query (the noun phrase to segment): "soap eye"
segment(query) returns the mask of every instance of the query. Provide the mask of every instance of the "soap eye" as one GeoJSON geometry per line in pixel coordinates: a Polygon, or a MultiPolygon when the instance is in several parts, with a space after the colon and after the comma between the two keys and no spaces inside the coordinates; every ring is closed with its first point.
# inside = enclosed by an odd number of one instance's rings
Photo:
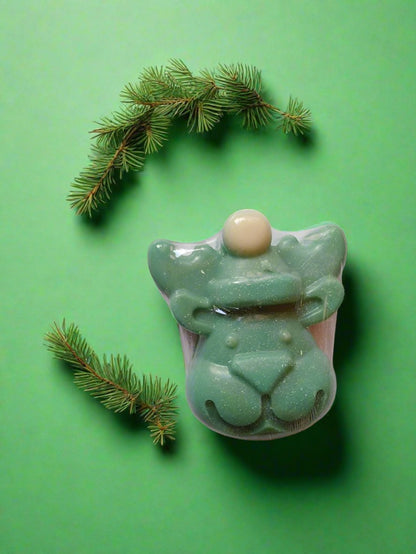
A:
{"type": "Polygon", "coordinates": [[[272,233],[270,224],[267,218],[261,213],[255,210],[240,210],[231,215],[226,221],[222,230],[224,244],[231,253],[239,256],[248,257],[258,256],[265,253],[271,245],[272,233]]]}
{"type": "Polygon", "coordinates": [[[232,334],[233,335],[229,335],[225,340],[225,343],[228,348],[236,348],[238,345],[238,338],[236,335],[232,334]]]}
{"type": "Polygon", "coordinates": [[[282,330],[279,334],[281,341],[287,344],[291,342],[292,341],[292,337],[291,333],[287,330],[282,330]]]}

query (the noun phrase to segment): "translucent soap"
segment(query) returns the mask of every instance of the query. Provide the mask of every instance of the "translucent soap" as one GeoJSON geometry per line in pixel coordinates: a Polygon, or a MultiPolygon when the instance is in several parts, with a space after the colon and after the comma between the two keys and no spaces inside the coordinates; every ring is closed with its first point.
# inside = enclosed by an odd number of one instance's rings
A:
{"type": "Polygon", "coordinates": [[[217,234],[202,242],[186,243],[158,240],[150,245],[148,258],[150,271],[179,326],[185,363],[187,400],[195,416],[210,429],[227,436],[250,440],[271,440],[296,433],[310,426],[326,414],[333,402],[336,390],[336,380],[332,362],[337,310],[343,300],[344,292],[341,279],[346,253],[345,233],[335,224],[327,224],[296,232],[285,232],[272,228],[267,218],[256,210],[241,210],[231,215],[217,234]]]}

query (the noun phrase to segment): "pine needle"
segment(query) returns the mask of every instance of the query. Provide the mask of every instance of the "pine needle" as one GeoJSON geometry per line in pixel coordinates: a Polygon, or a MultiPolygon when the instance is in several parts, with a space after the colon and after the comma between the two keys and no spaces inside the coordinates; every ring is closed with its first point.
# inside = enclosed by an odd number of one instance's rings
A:
{"type": "Polygon", "coordinates": [[[94,212],[99,210],[110,200],[113,188],[129,170],[140,171],[143,167],[147,156],[163,147],[168,138],[168,131],[171,124],[176,118],[185,118],[189,132],[203,133],[212,130],[225,114],[240,115],[244,128],[255,129],[276,122],[285,134],[304,135],[311,128],[311,113],[300,100],[291,98],[285,111],[269,103],[263,98],[261,73],[256,67],[242,64],[220,65],[213,71],[203,70],[196,76],[180,59],[171,59],[166,67],[150,67],[143,70],[137,83],[128,83],[121,92],[123,108],[109,117],[101,118],[96,129],[92,131],[94,142],[89,164],[74,181],[68,197],[71,206],[79,214],[87,214],[91,217],[94,212]]]}
{"type": "Polygon", "coordinates": [[[63,361],[70,365],[74,371],[74,381],[79,387],[99,400],[106,408],[118,413],[127,411],[131,414],[137,413],[142,416],[147,425],[154,443],[158,443],[163,446],[167,440],[175,440],[176,408],[175,404],[176,394],[176,385],[168,381],[164,384],[159,377],[155,377],[143,375],[141,379],[133,373],[132,366],[126,356],[112,356],[108,359],[104,356],[101,362],[97,355],[81,334],[77,326],[72,323],[67,327],[64,319],[61,326],[54,323],[50,332],[45,335],[48,350],[52,352],[55,358],[63,361]]]}

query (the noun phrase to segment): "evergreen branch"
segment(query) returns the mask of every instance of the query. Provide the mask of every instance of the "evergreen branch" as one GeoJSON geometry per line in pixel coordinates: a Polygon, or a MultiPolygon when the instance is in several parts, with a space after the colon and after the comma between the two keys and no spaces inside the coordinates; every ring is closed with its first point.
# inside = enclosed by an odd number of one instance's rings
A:
{"type": "Polygon", "coordinates": [[[261,72],[255,67],[242,64],[220,65],[213,71],[203,70],[195,76],[182,60],[172,59],[166,67],[150,67],[143,70],[137,83],[129,83],[121,92],[124,108],[110,117],[103,118],[92,133],[95,141],[90,158],[92,163],[74,180],[68,199],[78,214],[86,213],[90,216],[110,199],[112,189],[128,170],[142,170],[147,155],[159,150],[167,140],[169,127],[172,121],[179,117],[185,118],[189,132],[209,132],[227,113],[241,116],[244,127],[252,129],[267,125],[275,121],[285,134],[303,135],[307,133],[311,125],[311,114],[299,100],[290,98],[287,108],[283,110],[266,101],[262,94],[261,72]]]}
{"type": "Polygon", "coordinates": [[[162,445],[169,439],[174,441],[176,409],[175,403],[177,386],[168,381],[163,384],[160,378],[143,375],[140,380],[133,372],[132,367],[126,356],[112,356],[108,359],[104,356],[102,362],[87,342],[81,335],[77,326],[72,323],[67,327],[64,320],[62,325],[54,324],[51,331],[44,335],[48,350],[52,352],[55,358],[62,360],[70,365],[74,370],[74,382],[82,389],[88,392],[102,403],[106,408],[116,412],[128,411],[132,414],[137,413],[142,416],[148,427],[154,442],[162,445]]]}
{"type": "Polygon", "coordinates": [[[310,110],[304,107],[302,102],[291,97],[288,104],[286,111],[284,112],[279,111],[281,118],[281,124],[283,132],[286,134],[292,133],[296,136],[299,134],[305,134],[310,129],[311,123],[311,115],[310,110]]]}
{"type": "Polygon", "coordinates": [[[220,71],[218,80],[222,87],[224,94],[224,103],[225,109],[231,113],[241,114],[243,118],[243,125],[248,128],[256,128],[266,125],[272,120],[273,116],[272,111],[274,107],[265,102],[261,95],[261,73],[257,68],[250,66],[244,66],[241,64],[226,66],[221,64],[219,68],[220,71]]]}
{"type": "Polygon", "coordinates": [[[172,413],[172,403],[176,397],[176,386],[168,381],[163,386],[160,378],[149,376],[142,376],[140,403],[138,407],[138,412],[144,419],[147,424],[153,438],[154,442],[159,443],[163,446],[166,439],[170,439],[174,440],[175,427],[175,421],[173,418],[175,412],[172,413]]]}
{"type": "Polygon", "coordinates": [[[144,131],[144,126],[139,122],[130,126],[118,145],[112,144],[112,139],[103,145],[102,141],[93,146],[90,165],[75,180],[68,198],[72,208],[76,209],[78,214],[88,213],[89,216],[110,198],[112,187],[116,182],[117,175],[121,179],[123,175],[131,169],[138,170],[142,169],[144,161],[144,152],[140,145],[139,137],[144,131]]]}

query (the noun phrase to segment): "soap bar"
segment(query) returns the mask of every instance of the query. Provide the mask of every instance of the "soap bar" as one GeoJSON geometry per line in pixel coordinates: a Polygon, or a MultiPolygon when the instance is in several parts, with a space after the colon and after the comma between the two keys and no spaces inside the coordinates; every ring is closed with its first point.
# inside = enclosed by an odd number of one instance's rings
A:
{"type": "Polygon", "coordinates": [[[275,439],[296,433],[310,426],[324,416],[333,403],[336,389],[336,380],[332,362],[337,310],[344,297],[341,275],[345,263],[346,245],[344,233],[335,224],[327,224],[296,232],[285,232],[272,228],[267,218],[257,210],[240,210],[229,217],[220,232],[203,242],[183,243],[161,240],[151,243],[148,255],[149,268],[154,280],[178,322],[185,362],[187,400],[195,416],[209,428],[221,434],[240,439],[257,440],[275,439]]]}

